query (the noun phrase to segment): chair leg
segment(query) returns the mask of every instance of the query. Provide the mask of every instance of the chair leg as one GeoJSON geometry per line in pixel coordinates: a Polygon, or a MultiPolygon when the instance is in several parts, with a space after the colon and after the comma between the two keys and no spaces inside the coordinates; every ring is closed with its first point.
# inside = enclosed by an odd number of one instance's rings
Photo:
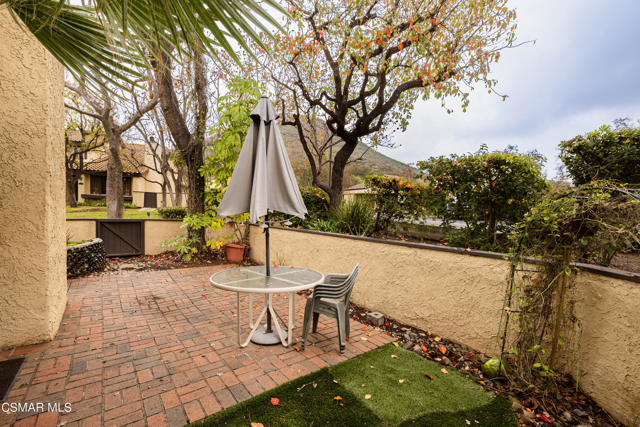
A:
{"type": "Polygon", "coordinates": [[[338,330],[339,340],[340,354],[344,354],[345,349],[346,345],[345,334],[345,313],[341,310],[337,310],[337,316],[338,330]]]}
{"type": "Polygon", "coordinates": [[[313,306],[313,301],[310,299],[308,299],[305,308],[303,323],[302,339],[301,348],[304,351],[311,321],[313,306]]]}
{"type": "Polygon", "coordinates": [[[347,340],[351,339],[350,338],[350,324],[349,311],[348,307],[345,311],[345,335],[347,340]]]}
{"type": "Polygon", "coordinates": [[[317,331],[318,324],[319,318],[319,313],[315,312],[313,314],[313,332],[316,333],[317,331]]]}

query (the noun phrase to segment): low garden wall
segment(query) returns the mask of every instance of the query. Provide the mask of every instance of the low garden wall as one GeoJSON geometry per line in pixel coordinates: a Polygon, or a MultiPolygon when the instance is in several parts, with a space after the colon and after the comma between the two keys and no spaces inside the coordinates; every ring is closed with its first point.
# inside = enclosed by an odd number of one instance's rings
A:
{"type": "MultiPolygon", "coordinates": [[[[185,233],[181,227],[182,221],[170,219],[143,219],[144,225],[144,250],[145,255],[156,255],[170,249],[162,245],[162,242],[185,233]]],[[[67,219],[66,223],[67,227],[67,233],[71,240],[80,241],[96,238],[96,219],[67,219]]],[[[233,227],[230,225],[226,225],[220,230],[213,231],[208,228],[206,234],[207,239],[212,239],[216,240],[222,237],[230,237],[233,233],[233,227]]]]}
{"type": "Polygon", "coordinates": [[[86,275],[90,273],[104,270],[107,261],[106,257],[105,248],[102,239],[95,238],[87,242],[73,246],[67,247],[67,278],[71,278],[86,275]]]}
{"type": "MultiPolygon", "coordinates": [[[[271,259],[274,264],[304,266],[324,272],[346,273],[360,262],[360,274],[352,295],[352,302],[402,322],[465,344],[490,355],[499,351],[498,334],[509,263],[501,254],[417,243],[397,242],[311,231],[271,227],[271,259]]],[[[640,275],[596,266],[579,265],[581,269],[573,290],[574,312],[582,322],[581,348],[579,362],[581,387],[617,419],[629,425],[636,425],[640,420],[640,323],[640,275]]],[[[250,258],[259,263],[265,263],[264,238],[260,228],[252,227],[250,258]]],[[[577,363],[574,342],[565,346],[566,371],[575,375],[577,363]]]]}

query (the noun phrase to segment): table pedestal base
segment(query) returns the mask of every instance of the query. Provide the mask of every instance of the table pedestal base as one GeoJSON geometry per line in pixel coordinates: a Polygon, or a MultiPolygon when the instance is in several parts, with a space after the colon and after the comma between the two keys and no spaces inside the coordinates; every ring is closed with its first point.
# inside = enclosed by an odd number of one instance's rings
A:
{"type": "Polygon", "coordinates": [[[237,332],[238,344],[242,347],[246,347],[250,341],[262,345],[270,345],[280,343],[286,347],[292,344],[292,337],[295,296],[294,292],[288,292],[289,306],[289,311],[287,331],[283,331],[278,320],[278,317],[273,307],[272,300],[272,294],[265,294],[266,305],[261,312],[256,322],[253,322],[253,296],[249,293],[249,324],[252,329],[245,341],[241,343],[240,300],[240,293],[237,294],[237,332]],[[260,325],[267,311],[271,313],[273,332],[267,333],[265,327],[259,328],[260,325]]]}
{"type": "MultiPolygon", "coordinates": [[[[266,332],[267,328],[263,327],[255,331],[251,338],[251,342],[261,345],[270,345],[281,344],[280,338],[275,330],[271,332],[266,332]]],[[[288,336],[287,332],[283,331],[283,335],[286,341],[288,336]]]]}

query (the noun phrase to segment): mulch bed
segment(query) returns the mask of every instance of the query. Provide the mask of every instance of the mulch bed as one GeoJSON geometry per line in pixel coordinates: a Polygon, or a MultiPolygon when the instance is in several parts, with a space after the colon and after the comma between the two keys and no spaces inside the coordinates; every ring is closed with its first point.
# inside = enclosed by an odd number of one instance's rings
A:
{"type": "Polygon", "coordinates": [[[436,335],[428,331],[423,331],[386,318],[383,327],[374,326],[366,319],[368,311],[351,303],[350,314],[352,318],[369,325],[374,329],[380,329],[397,340],[405,348],[413,351],[425,358],[439,363],[445,366],[452,366],[461,372],[469,372],[476,382],[485,389],[499,394],[509,399],[521,425],[543,426],[548,425],[573,426],[621,426],[589,397],[575,390],[575,381],[568,375],[557,377],[555,390],[548,390],[544,393],[537,389],[522,387],[515,382],[504,378],[486,379],[481,370],[481,366],[489,357],[466,346],[436,335]]]}
{"type": "Polygon", "coordinates": [[[105,274],[117,274],[125,272],[140,271],[144,271],[165,270],[183,268],[199,267],[222,264],[226,263],[223,250],[212,250],[207,253],[194,256],[191,260],[187,261],[183,260],[182,256],[173,252],[166,252],[155,255],[146,255],[130,257],[118,257],[108,258],[105,271],[91,274],[91,276],[97,276],[105,274]]]}

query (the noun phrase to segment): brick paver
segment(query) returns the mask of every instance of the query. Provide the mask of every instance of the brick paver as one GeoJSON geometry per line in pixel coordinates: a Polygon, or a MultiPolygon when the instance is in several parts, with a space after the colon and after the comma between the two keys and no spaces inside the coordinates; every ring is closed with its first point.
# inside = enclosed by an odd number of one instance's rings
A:
{"type": "MultiPolygon", "coordinates": [[[[5,403],[43,403],[44,409],[17,413],[0,411],[0,425],[51,426],[61,424],[70,426],[117,425],[182,426],[288,381],[323,367],[343,361],[388,342],[392,339],[378,331],[363,331],[361,323],[351,320],[351,340],[344,355],[339,355],[336,326],[331,319],[321,317],[317,334],[311,334],[306,352],[278,345],[265,347],[253,344],[241,349],[236,342],[236,295],[209,286],[208,276],[228,266],[207,267],[149,272],[138,272],[70,280],[67,307],[56,338],[48,343],[0,351],[0,360],[25,355],[26,361],[5,403]],[[72,408],[65,413],[65,403],[72,408]]],[[[296,296],[294,341],[300,341],[304,296],[296,296]]],[[[287,300],[278,295],[273,301],[286,322],[287,300]]],[[[244,320],[248,319],[247,296],[241,298],[244,320]]]]}

